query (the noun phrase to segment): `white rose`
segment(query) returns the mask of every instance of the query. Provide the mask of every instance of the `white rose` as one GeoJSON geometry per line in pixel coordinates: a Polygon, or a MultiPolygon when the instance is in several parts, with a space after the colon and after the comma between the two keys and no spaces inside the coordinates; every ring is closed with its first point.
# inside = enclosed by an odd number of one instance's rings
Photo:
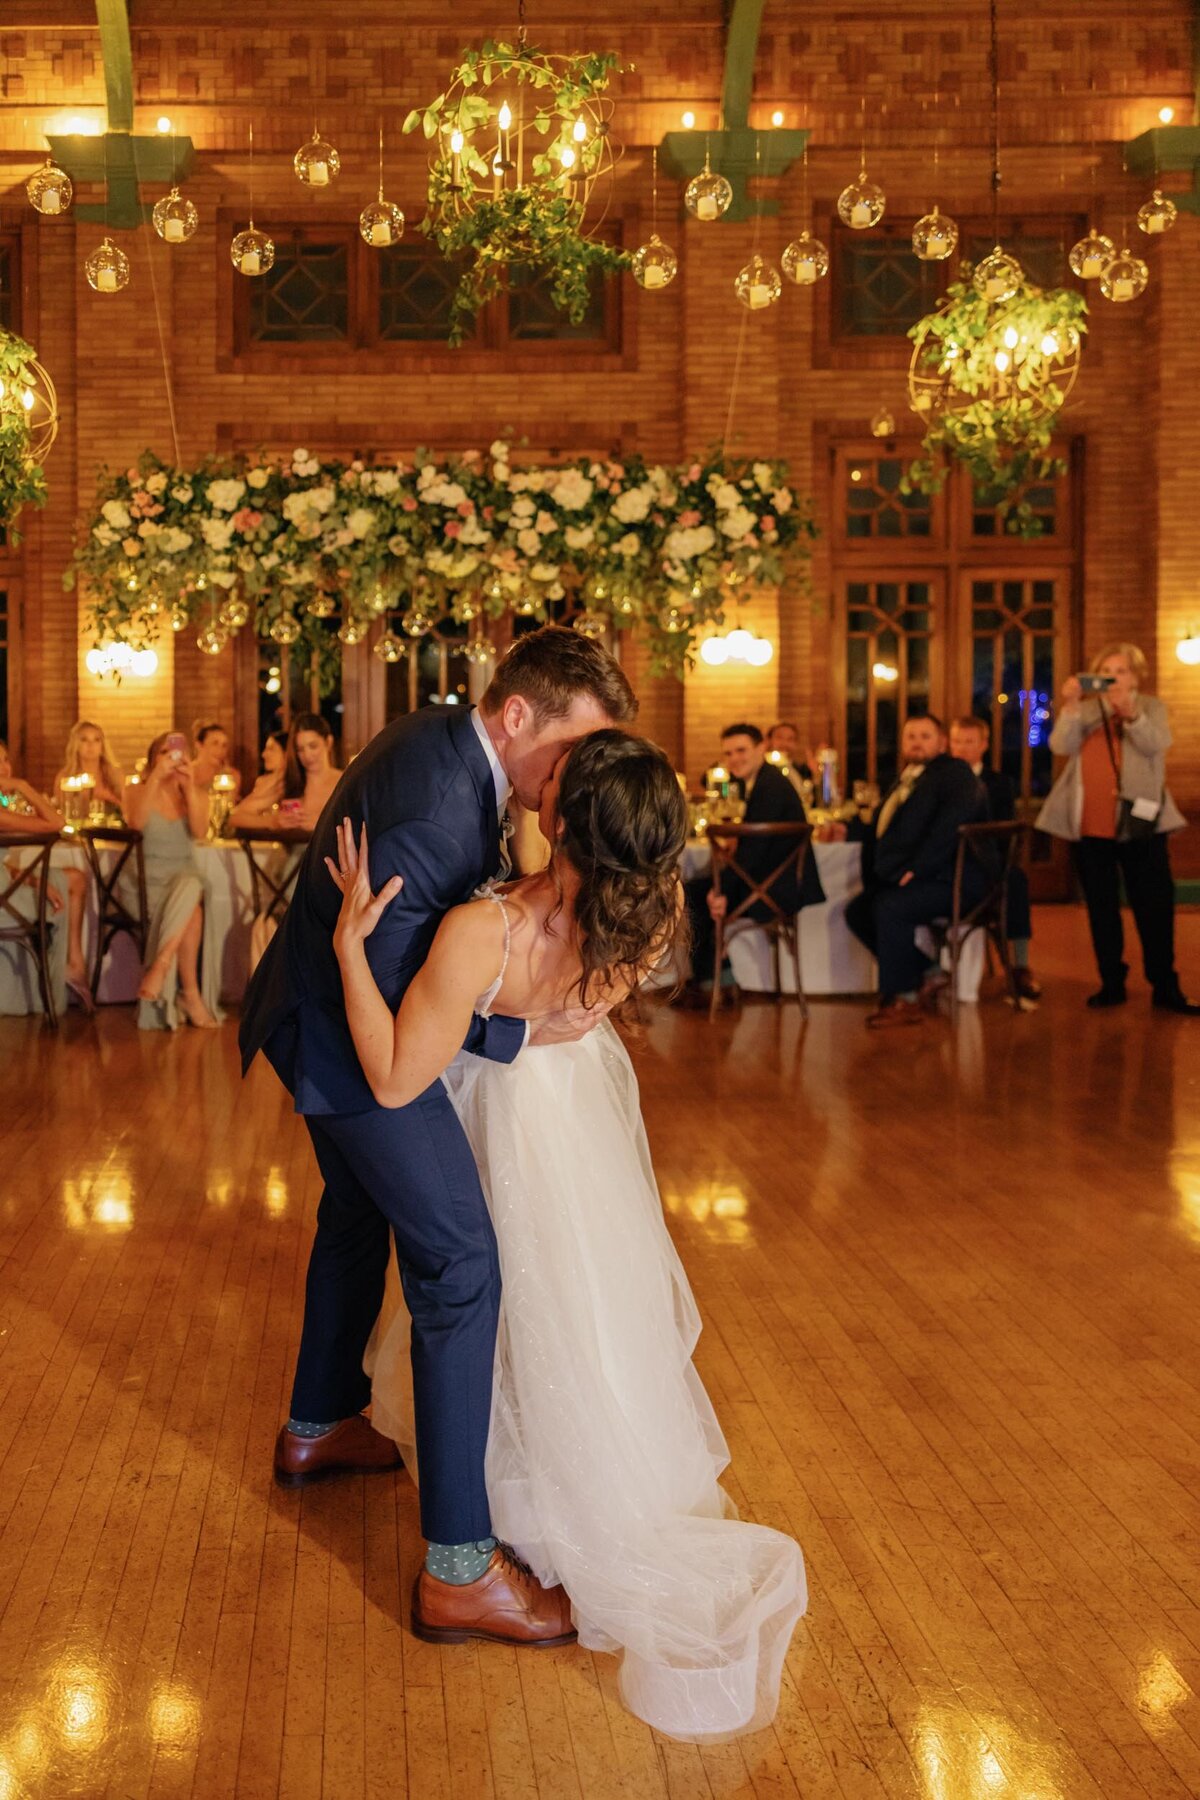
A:
{"type": "Polygon", "coordinates": [[[651,491],[643,484],[626,490],[619,494],[611,509],[612,513],[621,522],[627,524],[637,523],[646,519],[650,509],[651,491]]]}
{"type": "Polygon", "coordinates": [[[758,460],[752,466],[752,472],[754,480],[761,491],[766,492],[770,490],[774,479],[774,472],[769,464],[758,460]]]}
{"type": "Polygon", "coordinates": [[[156,497],[165,491],[167,483],[167,477],[164,472],[160,471],[151,475],[144,484],[147,491],[156,497]]]}
{"type": "Polygon", "coordinates": [[[774,491],[771,496],[773,509],[777,515],[782,516],[790,510],[793,504],[793,495],[790,489],[785,486],[774,491]]]}
{"type": "Polygon", "coordinates": [[[375,529],[376,515],[372,509],[364,507],[356,507],[347,516],[346,525],[353,539],[360,540],[366,537],[375,529]]]}
{"type": "Polygon", "coordinates": [[[236,572],[230,570],[210,569],[209,574],[211,582],[223,589],[228,590],[234,586],[237,580],[236,572]]]}
{"type": "Polygon", "coordinates": [[[388,548],[393,555],[400,556],[407,554],[409,547],[409,540],[402,534],[392,534],[388,541],[388,548]]]}
{"type": "Polygon", "coordinates": [[[201,523],[201,532],[205,542],[213,550],[222,551],[228,548],[233,534],[232,524],[228,521],[211,518],[206,518],[201,523]]]}
{"type": "Polygon", "coordinates": [[[158,547],[170,554],[177,554],[190,547],[194,541],[192,534],[178,527],[167,527],[160,535],[158,547]]]}
{"type": "Polygon", "coordinates": [[[250,489],[259,490],[264,489],[270,479],[270,472],[267,468],[257,467],[248,471],[246,479],[250,489]]]}
{"type": "Polygon", "coordinates": [[[118,534],[108,524],[102,524],[93,528],[93,535],[103,546],[109,546],[116,542],[118,534]]]}
{"type": "Polygon", "coordinates": [[[491,444],[489,453],[494,461],[503,463],[508,461],[508,444],[502,440],[497,439],[491,444]]]}
{"type": "Polygon", "coordinates": [[[535,522],[536,528],[543,536],[548,535],[556,529],[556,522],[551,514],[541,509],[537,515],[535,522]]]}
{"type": "Polygon", "coordinates": [[[527,473],[518,471],[508,477],[509,490],[513,493],[522,493],[530,486],[530,480],[527,473]]]}
{"type": "Polygon", "coordinates": [[[118,531],[123,531],[131,525],[131,516],[126,506],[120,500],[112,499],[105,502],[101,509],[103,517],[109,525],[118,531]]]}
{"type": "Polygon", "coordinates": [[[697,527],[675,529],[667,537],[664,547],[664,554],[674,559],[686,561],[709,550],[715,542],[714,534],[708,526],[702,525],[697,527]]]}
{"type": "Polygon", "coordinates": [[[418,471],[417,483],[419,488],[424,488],[439,479],[438,472],[435,466],[430,463],[425,463],[418,471]]]}
{"type": "Polygon", "coordinates": [[[581,528],[573,527],[567,527],[565,534],[566,543],[572,549],[578,550],[585,549],[591,545],[595,536],[595,528],[591,526],[581,528]]]}
{"type": "Polygon", "coordinates": [[[636,533],[628,532],[616,544],[617,551],[624,557],[628,558],[638,554],[642,547],[641,540],[636,533]]]}
{"type": "Polygon", "coordinates": [[[551,582],[557,579],[559,572],[559,565],[539,561],[533,564],[530,571],[531,578],[540,582],[551,582]]]}
{"type": "Polygon", "coordinates": [[[232,512],[238,507],[246,491],[246,482],[237,478],[225,478],[212,481],[207,485],[206,494],[209,504],[219,511],[232,512]]]}
{"type": "Polygon", "coordinates": [[[259,559],[261,567],[265,569],[272,569],[279,565],[280,559],[279,553],[271,551],[262,555],[259,559]]]}
{"type": "Polygon", "coordinates": [[[395,470],[378,470],[373,473],[372,484],[375,492],[381,496],[387,496],[393,494],[399,489],[400,478],[395,470]]]}
{"type": "Polygon", "coordinates": [[[738,488],[734,485],[725,481],[718,481],[714,495],[715,504],[719,510],[727,510],[741,506],[741,498],[738,488]]]}
{"type": "Polygon", "coordinates": [[[725,512],[720,522],[720,528],[723,534],[732,539],[740,539],[753,529],[756,522],[755,515],[746,507],[738,505],[725,512]]]}
{"type": "Polygon", "coordinates": [[[147,539],[156,535],[160,532],[161,528],[152,520],[143,520],[138,527],[138,535],[140,538],[147,539]]]}
{"type": "Polygon", "coordinates": [[[576,469],[568,469],[561,474],[551,490],[551,496],[555,503],[567,510],[577,510],[585,506],[592,496],[594,483],[576,469]]]}
{"type": "Polygon", "coordinates": [[[496,482],[503,485],[509,483],[510,479],[510,469],[508,463],[497,462],[494,466],[493,471],[493,475],[496,482]]]}
{"type": "Polygon", "coordinates": [[[529,556],[536,556],[541,549],[541,538],[538,532],[531,527],[521,531],[518,536],[518,545],[522,552],[529,556]]]}
{"type": "Polygon", "coordinates": [[[193,499],[193,489],[184,483],[171,489],[171,497],[181,504],[186,505],[193,499]]]}
{"type": "Polygon", "coordinates": [[[512,512],[514,519],[522,520],[532,517],[535,511],[535,503],[523,494],[513,505],[512,512]]]}
{"type": "Polygon", "coordinates": [[[482,545],[490,542],[490,534],[480,521],[477,515],[472,515],[464,524],[459,540],[463,545],[482,545]]]}
{"type": "Polygon", "coordinates": [[[323,485],[307,491],[306,497],[308,505],[311,509],[319,514],[324,514],[330,511],[336,502],[336,493],[333,487],[329,485],[323,485]]]}

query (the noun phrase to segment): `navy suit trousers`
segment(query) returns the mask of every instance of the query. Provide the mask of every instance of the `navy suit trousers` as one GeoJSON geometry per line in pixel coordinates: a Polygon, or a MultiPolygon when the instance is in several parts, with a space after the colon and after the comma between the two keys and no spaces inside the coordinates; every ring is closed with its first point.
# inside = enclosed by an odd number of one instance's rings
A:
{"type": "Polygon", "coordinates": [[[422,1531],[429,1541],[451,1544],[479,1541],[492,1531],[484,1478],[501,1282],[494,1234],[471,1149],[441,1082],[407,1107],[344,1115],[312,1115],[305,1118],[324,1182],[308,1271],[305,1314],[291,1406],[294,1418],[322,1422],[353,1416],[368,1403],[371,1387],[362,1367],[363,1354],[382,1302],[390,1237],[394,1237],[404,1294],[412,1319],[412,1358],[422,1531]]]}

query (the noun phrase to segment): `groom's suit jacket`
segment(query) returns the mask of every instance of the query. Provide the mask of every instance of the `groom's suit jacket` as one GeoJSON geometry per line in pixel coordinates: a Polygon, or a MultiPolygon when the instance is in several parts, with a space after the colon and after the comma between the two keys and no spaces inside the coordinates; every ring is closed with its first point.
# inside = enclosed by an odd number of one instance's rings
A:
{"type": "MultiPolygon", "coordinates": [[[[397,872],[405,883],[366,943],[368,962],[393,1013],[428,952],[445,911],[469,899],[479,883],[496,873],[500,860],[500,832],[493,775],[466,708],[432,707],[397,720],[378,734],[345,772],[319,820],[300,867],[291,903],[246,992],[239,1035],[244,1070],[262,1049],[294,1097],[296,1111],[303,1114],[359,1113],[377,1105],[359,1064],[345,1014],[341,976],[331,940],[342,900],[323,859],[337,860],[335,826],[345,815],[368,831],[371,886],[375,892],[397,872]]],[[[525,1041],[525,1022],[499,1016],[473,1020],[465,1048],[502,1062],[512,1061],[525,1041]]]]}

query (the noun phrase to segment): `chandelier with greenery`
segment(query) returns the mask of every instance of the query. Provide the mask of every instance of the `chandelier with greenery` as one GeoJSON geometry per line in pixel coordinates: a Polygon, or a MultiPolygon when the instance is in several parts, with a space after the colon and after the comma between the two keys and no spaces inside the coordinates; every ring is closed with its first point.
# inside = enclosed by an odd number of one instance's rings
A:
{"type": "Polygon", "coordinates": [[[11,543],[20,542],[12,523],[23,505],[44,506],[48,494],[42,465],[56,437],[58,426],[57,396],[50,376],[37,360],[33,347],[16,335],[0,329],[0,524],[8,529],[11,543]]]}
{"type": "Polygon", "coordinates": [[[461,343],[478,311],[507,285],[510,271],[521,268],[547,272],[553,303],[577,324],[585,315],[594,276],[628,268],[630,256],[595,236],[604,218],[616,150],[611,131],[610,80],[622,68],[615,53],[548,55],[527,44],[523,0],[516,44],[489,41],[464,51],[444,90],[428,106],[411,111],[403,124],[406,134],[421,129],[432,145],[426,213],[421,226],[446,256],[463,264],[451,311],[450,343],[461,343]]]}

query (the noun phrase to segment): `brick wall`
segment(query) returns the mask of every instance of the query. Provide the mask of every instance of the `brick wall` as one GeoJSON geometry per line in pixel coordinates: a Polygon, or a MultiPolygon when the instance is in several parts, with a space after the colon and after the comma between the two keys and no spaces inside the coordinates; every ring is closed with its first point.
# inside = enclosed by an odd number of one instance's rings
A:
{"type": "MultiPolygon", "coordinates": [[[[869,160],[896,217],[924,212],[933,199],[963,218],[987,213],[987,51],[978,22],[942,24],[916,8],[852,14],[826,0],[766,26],[758,55],[755,119],[777,107],[813,133],[806,202],[801,168],[763,186],[780,200],[779,217],[711,228],[678,217],[674,184],[662,183],[659,227],[680,254],[680,278],[661,296],[624,291],[637,322],[632,355],[585,369],[430,368],[399,354],[394,370],[272,374],[232,366],[226,210],[246,208],[246,124],[256,123],[258,218],[352,217],[373,190],[377,120],[388,124],[388,188],[414,221],[420,216],[425,151],[398,128],[411,103],[436,91],[460,41],[495,25],[470,6],[450,33],[409,9],[400,43],[391,4],[360,4],[353,35],[303,22],[277,0],[259,6],[254,23],[189,28],[160,0],[139,7],[133,36],[140,129],[166,110],[201,151],[188,191],[203,216],[196,240],[173,252],[147,232],[122,239],[134,265],[132,287],[114,298],[91,293],[80,268],[101,231],[74,218],[36,222],[21,195],[48,119],[103,103],[96,32],[56,19],[48,0],[16,0],[0,33],[0,222],[24,230],[25,328],[58,382],[64,422],[49,468],[52,503],[26,524],[24,633],[26,758],[31,775],[48,780],[77,711],[99,715],[129,759],[156,728],[232,712],[233,660],[200,657],[189,633],[161,646],[158,676],[114,690],[87,678],[80,656],[80,602],[60,588],[76,512],[90,501],[97,464],[125,464],[147,445],[171,455],[169,378],[184,461],[231,443],[477,446],[510,429],[539,446],[621,447],[679,459],[726,440],[732,450],[787,456],[797,485],[828,511],[828,444],[862,433],[881,399],[905,417],[904,355],[848,362],[828,354],[828,292],[789,291],[769,314],[749,316],[733,301],[732,278],[757,241],[772,256],[812,217],[822,232],[839,188],[856,172],[863,96],[869,160]],[[324,132],[341,148],[344,174],[333,195],[318,201],[295,182],[289,157],[311,129],[315,98],[324,132]]],[[[1193,303],[1200,279],[1200,221],[1184,215],[1172,236],[1147,248],[1154,286],[1142,304],[1120,308],[1095,299],[1083,369],[1066,424],[1084,442],[1078,650],[1117,634],[1144,642],[1177,725],[1171,779],[1181,802],[1200,813],[1200,673],[1175,661],[1175,638],[1200,612],[1190,513],[1197,461],[1192,402],[1200,372],[1193,303]]],[[[1158,0],[1137,10],[1101,0],[1086,9],[1006,10],[1002,62],[1006,213],[1092,215],[1116,235],[1142,195],[1121,173],[1120,142],[1151,124],[1166,99],[1190,119],[1190,11],[1184,0],[1158,0]]],[[[649,678],[643,651],[628,651],[646,727],[694,777],[712,757],[719,728],[737,714],[794,716],[816,738],[829,728],[832,667],[830,554],[821,542],[807,578],[752,601],[751,627],[775,638],[778,652],[765,671],[697,670],[684,685],[649,678]]],[[[638,65],[622,82],[616,129],[626,147],[613,198],[637,231],[649,228],[649,144],[677,125],[684,105],[715,125],[722,67],[721,5],[630,4],[605,9],[602,39],[638,65]]],[[[545,7],[537,35],[550,49],[579,45],[577,11],[545,7]]]]}

